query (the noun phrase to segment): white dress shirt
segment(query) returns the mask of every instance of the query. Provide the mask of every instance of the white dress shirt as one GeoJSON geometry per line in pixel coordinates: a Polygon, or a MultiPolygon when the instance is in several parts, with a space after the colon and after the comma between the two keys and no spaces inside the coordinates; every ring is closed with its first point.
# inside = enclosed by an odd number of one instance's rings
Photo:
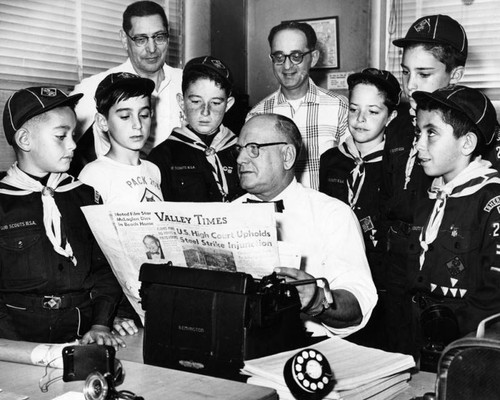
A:
{"type": "MultiPolygon", "coordinates": [[[[324,277],[329,281],[331,290],[343,289],[353,294],[358,301],[363,315],[362,321],[359,325],[346,328],[334,328],[323,324],[328,330],[327,334],[346,336],[361,328],[366,324],[377,301],[377,295],[367,260],[362,236],[358,221],[354,213],[345,203],[312,189],[305,187],[294,179],[287,188],[280,193],[274,200],[284,200],[284,212],[276,214],[279,240],[297,247],[302,256],[300,269],[317,278],[324,277]]],[[[325,334],[325,329],[317,329],[321,326],[312,320],[306,320],[306,328],[314,333],[325,334]]],[[[243,203],[248,199],[258,199],[255,195],[247,194],[239,198],[235,202],[243,203]]]]}

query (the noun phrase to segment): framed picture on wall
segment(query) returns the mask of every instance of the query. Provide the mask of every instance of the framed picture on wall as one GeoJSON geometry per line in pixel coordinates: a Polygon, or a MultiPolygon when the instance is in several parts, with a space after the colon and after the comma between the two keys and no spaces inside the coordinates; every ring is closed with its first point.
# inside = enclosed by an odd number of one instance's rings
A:
{"type": "Polygon", "coordinates": [[[297,20],[297,22],[305,22],[312,26],[317,36],[317,44],[316,49],[320,51],[320,56],[318,62],[313,68],[319,68],[340,69],[340,63],[339,40],[338,16],[333,16],[331,17],[326,17],[322,18],[297,20]]]}

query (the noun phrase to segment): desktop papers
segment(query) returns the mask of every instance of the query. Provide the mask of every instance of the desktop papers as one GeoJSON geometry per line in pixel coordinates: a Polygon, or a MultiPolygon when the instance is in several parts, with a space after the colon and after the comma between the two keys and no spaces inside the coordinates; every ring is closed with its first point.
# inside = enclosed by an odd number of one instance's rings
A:
{"type": "Polygon", "coordinates": [[[275,267],[280,266],[278,250],[274,204],[197,203],[155,202],[147,202],[137,204],[101,205],[82,207],[86,219],[125,293],[144,323],[144,312],[140,306],[139,283],[139,271],[142,263],[158,263],[165,264],[170,261],[174,266],[244,272],[258,278],[271,273],[275,267]]]}
{"type": "MultiPolygon", "coordinates": [[[[337,337],[334,337],[310,346],[323,354],[329,362],[333,372],[336,383],[333,392],[328,395],[327,399],[359,400],[368,399],[388,399],[408,387],[407,381],[410,377],[408,370],[416,366],[411,356],[395,353],[390,353],[357,345],[337,337]]],[[[294,356],[300,350],[294,350],[257,359],[245,361],[242,373],[250,376],[248,383],[275,388],[280,395],[280,399],[294,399],[287,388],[283,375],[283,368],[287,360],[294,356]]]]}

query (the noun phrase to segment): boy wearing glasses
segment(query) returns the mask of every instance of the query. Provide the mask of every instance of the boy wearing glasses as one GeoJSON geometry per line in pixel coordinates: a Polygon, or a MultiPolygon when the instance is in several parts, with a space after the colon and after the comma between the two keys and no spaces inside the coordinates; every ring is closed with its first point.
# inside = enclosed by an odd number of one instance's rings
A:
{"type": "Polygon", "coordinates": [[[234,133],[222,124],[224,116],[234,103],[232,95],[232,77],[230,71],[222,61],[212,56],[202,56],[190,60],[183,70],[182,93],[178,94],[177,99],[185,120],[185,126],[174,129],[168,139],[152,150],[148,159],[159,167],[161,174],[163,197],[167,201],[202,202],[224,202],[231,201],[245,192],[240,189],[236,168],[236,158],[232,152],[237,139],[234,133]]]}
{"type": "Polygon", "coordinates": [[[315,66],[318,61],[320,53],[315,47],[317,39],[314,29],[307,23],[288,21],[271,28],[268,38],[271,51],[270,57],[274,74],[280,86],[278,90],[261,101],[247,114],[247,120],[256,114],[271,113],[280,114],[291,118],[299,128],[304,142],[304,149],[298,157],[296,169],[296,177],[304,186],[319,189],[319,164],[320,156],[327,150],[336,146],[343,141],[348,134],[347,123],[348,102],[345,97],[316,86],[309,76],[310,69],[315,66]]]}
{"type": "Polygon", "coordinates": [[[120,65],[85,79],[76,86],[72,94],[83,93],[84,95],[75,110],[78,120],[77,133],[78,145],[70,172],[77,176],[84,165],[109,151],[110,144],[106,135],[94,122],[96,107],[94,96],[97,86],[108,74],[123,72],[132,73],[151,80],[156,84],[152,96],[152,106],[154,117],[149,138],[142,151],[146,155],[152,148],[166,139],[174,127],[180,126],[179,108],[176,99],[176,94],[181,91],[182,70],[166,65],[169,33],[168,20],[162,7],[153,1],[138,1],[128,6],[123,15],[123,29],[120,33],[121,42],[128,55],[127,61],[120,65]]]}
{"type": "Polygon", "coordinates": [[[324,277],[328,281],[333,294],[335,304],[329,303],[325,294],[315,283],[297,286],[301,300],[303,317],[309,330],[321,335],[348,335],[365,325],[377,300],[377,296],[364,250],[363,240],[356,217],[349,206],[339,200],[302,185],[295,178],[295,163],[302,144],[301,134],[293,121],[287,117],[276,114],[264,114],[253,117],[246,122],[238,138],[236,149],[239,153],[237,160],[241,187],[249,192],[235,201],[239,203],[262,201],[275,201],[277,206],[276,220],[279,240],[294,248],[301,256],[300,269],[284,265],[274,269],[276,273],[289,281],[324,277]]]}

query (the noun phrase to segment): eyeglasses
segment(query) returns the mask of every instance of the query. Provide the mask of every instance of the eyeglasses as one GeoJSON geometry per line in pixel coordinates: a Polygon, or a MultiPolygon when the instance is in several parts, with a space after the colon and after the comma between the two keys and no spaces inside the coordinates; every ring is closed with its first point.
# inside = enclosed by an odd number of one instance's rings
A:
{"type": "Polygon", "coordinates": [[[135,45],[139,47],[143,47],[148,43],[149,39],[153,39],[154,42],[156,46],[164,45],[168,42],[169,34],[168,32],[160,32],[150,36],[147,35],[131,36],[127,33],[126,34],[135,44],[135,45]]]}
{"type": "Polygon", "coordinates": [[[302,63],[304,56],[313,52],[315,50],[309,50],[311,51],[303,52],[299,51],[295,51],[287,55],[282,52],[277,52],[270,54],[270,57],[273,63],[277,65],[280,65],[285,63],[287,58],[289,58],[292,64],[298,65],[298,64],[302,63]]]}
{"type": "Polygon", "coordinates": [[[247,143],[245,146],[235,145],[234,150],[236,156],[239,156],[244,147],[246,150],[248,155],[252,158],[257,158],[260,154],[259,150],[261,147],[274,146],[274,145],[289,144],[286,142],[282,142],[262,143],[255,143],[251,142],[253,143],[247,143]]]}

